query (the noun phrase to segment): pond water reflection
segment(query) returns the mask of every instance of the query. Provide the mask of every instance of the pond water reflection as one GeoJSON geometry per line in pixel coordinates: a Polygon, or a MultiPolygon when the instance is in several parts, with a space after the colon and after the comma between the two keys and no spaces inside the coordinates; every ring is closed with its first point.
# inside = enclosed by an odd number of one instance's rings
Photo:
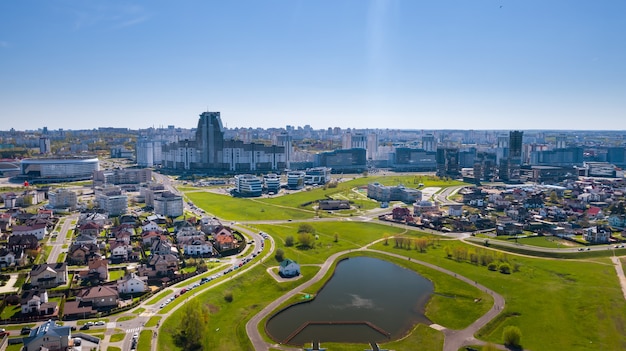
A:
{"type": "Polygon", "coordinates": [[[267,333],[278,342],[300,345],[314,341],[337,342],[384,342],[402,337],[417,323],[431,324],[423,314],[425,305],[433,291],[433,283],[412,271],[380,259],[365,257],[355,257],[338,263],[334,275],[313,301],[293,306],[279,313],[267,322],[267,333]]]}

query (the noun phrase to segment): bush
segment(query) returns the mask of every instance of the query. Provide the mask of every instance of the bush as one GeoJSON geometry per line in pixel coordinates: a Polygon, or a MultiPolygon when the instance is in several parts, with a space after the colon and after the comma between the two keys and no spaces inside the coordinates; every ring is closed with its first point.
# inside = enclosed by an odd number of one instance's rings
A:
{"type": "Polygon", "coordinates": [[[227,291],[224,293],[224,297],[225,301],[229,302],[229,303],[233,301],[234,297],[233,299],[233,293],[231,291],[227,291]]]}
{"type": "Polygon", "coordinates": [[[511,272],[511,268],[509,264],[507,263],[502,263],[499,267],[499,268],[500,273],[506,274],[510,274],[511,272]]]}
{"type": "Polygon", "coordinates": [[[284,259],[284,251],[281,249],[277,249],[275,254],[275,258],[278,262],[282,262],[284,259]]]}
{"type": "Polygon", "coordinates": [[[497,264],[494,262],[492,262],[488,264],[487,268],[491,271],[496,271],[498,268],[497,264]]]}
{"type": "Polygon", "coordinates": [[[508,346],[519,347],[520,345],[521,336],[521,332],[519,328],[515,326],[508,326],[504,328],[503,333],[504,344],[508,346]]]}
{"type": "Polygon", "coordinates": [[[294,237],[292,236],[287,236],[285,239],[285,245],[286,247],[290,247],[294,245],[294,237]]]}

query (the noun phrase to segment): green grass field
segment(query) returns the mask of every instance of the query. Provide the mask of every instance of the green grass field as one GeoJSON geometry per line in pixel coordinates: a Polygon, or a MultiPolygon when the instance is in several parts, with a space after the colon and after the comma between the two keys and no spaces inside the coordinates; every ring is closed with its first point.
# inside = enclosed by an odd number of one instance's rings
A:
{"type": "MultiPolygon", "coordinates": [[[[541,247],[550,248],[581,247],[582,245],[574,242],[551,236],[537,236],[533,237],[519,238],[518,237],[517,242],[521,244],[541,247]]],[[[499,236],[492,239],[511,242],[515,242],[515,240],[508,237],[499,236]]]]}
{"type": "Polygon", "coordinates": [[[316,214],[312,202],[329,198],[343,198],[354,201],[355,205],[365,209],[377,208],[377,203],[368,199],[361,192],[355,193],[352,189],[365,186],[370,183],[377,182],[387,185],[396,185],[403,184],[408,187],[417,187],[420,183],[426,186],[432,186],[447,187],[465,184],[454,180],[441,180],[435,177],[427,176],[412,176],[392,176],[362,177],[339,183],[333,188],[329,187],[325,188],[321,187],[308,191],[295,192],[288,195],[269,198],[234,198],[228,195],[196,190],[185,192],[186,196],[198,206],[209,213],[226,220],[236,221],[240,220],[289,219],[306,219],[313,218],[316,214]]]}
{"type": "MultiPolygon", "coordinates": [[[[388,251],[409,254],[416,259],[423,260],[451,270],[479,282],[503,295],[506,301],[506,307],[501,318],[497,319],[479,333],[478,338],[496,343],[502,343],[501,337],[503,328],[508,325],[517,325],[523,333],[522,345],[532,350],[552,350],[557,349],[580,350],[589,350],[589,344],[593,345],[592,349],[603,350],[626,349],[626,338],[623,333],[626,323],[626,305],[613,267],[608,259],[596,259],[592,261],[555,260],[539,259],[508,255],[510,261],[520,264],[520,271],[509,275],[490,271],[483,266],[447,259],[442,248],[430,249],[424,254],[377,244],[374,248],[388,251]]],[[[464,245],[460,243],[443,243],[442,247],[446,245],[464,245]]]]}

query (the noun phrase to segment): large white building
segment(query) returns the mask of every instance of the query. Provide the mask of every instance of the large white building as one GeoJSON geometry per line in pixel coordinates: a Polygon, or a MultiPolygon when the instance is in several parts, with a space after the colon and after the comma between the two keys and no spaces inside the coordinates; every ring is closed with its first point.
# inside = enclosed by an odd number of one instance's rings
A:
{"type": "Polygon", "coordinates": [[[273,174],[270,174],[264,175],[263,180],[264,186],[267,192],[270,193],[278,193],[280,189],[280,177],[276,174],[271,173],[273,174]]]}
{"type": "Polygon", "coordinates": [[[25,159],[20,162],[21,175],[29,179],[34,180],[47,182],[64,181],[91,179],[93,172],[99,170],[99,159],[95,158],[80,158],[54,159],[50,158],[34,159],[25,159]]]}
{"type": "Polygon", "coordinates": [[[153,202],[154,204],[154,212],[159,215],[167,216],[172,217],[177,217],[182,215],[184,207],[183,200],[182,196],[174,194],[168,191],[160,193],[160,196],[154,198],[153,202]]]}
{"type": "Polygon", "coordinates": [[[126,213],[128,208],[128,198],[126,194],[122,194],[120,187],[107,187],[96,192],[96,200],[98,207],[106,212],[111,216],[117,216],[126,213]]]}
{"type": "Polygon", "coordinates": [[[48,192],[49,203],[52,208],[59,209],[63,209],[68,208],[72,210],[76,209],[77,203],[77,196],[76,192],[66,188],[58,188],[48,192]]]}
{"type": "Polygon", "coordinates": [[[297,189],[301,189],[304,187],[305,177],[305,172],[301,171],[292,171],[287,174],[287,185],[288,189],[297,190],[297,189]]]}

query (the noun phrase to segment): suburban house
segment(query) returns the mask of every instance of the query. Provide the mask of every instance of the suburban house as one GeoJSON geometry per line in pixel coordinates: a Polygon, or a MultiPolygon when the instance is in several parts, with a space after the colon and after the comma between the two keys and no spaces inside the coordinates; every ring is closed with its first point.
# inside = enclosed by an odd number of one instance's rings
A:
{"type": "Polygon", "coordinates": [[[608,243],[611,235],[610,231],[595,226],[593,227],[583,229],[583,239],[590,243],[608,243]]]}
{"type": "Polygon", "coordinates": [[[92,236],[83,234],[81,233],[74,239],[74,243],[77,244],[97,244],[97,238],[92,236]]]}
{"type": "Polygon", "coordinates": [[[156,222],[152,221],[145,221],[141,226],[143,232],[155,231],[159,231],[160,229],[160,228],[156,222]]]}
{"type": "Polygon", "coordinates": [[[100,249],[98,245],[94,244],[72,244],[68,250],[68,256],[67,261],[72,264],[79,264],[83,265],[87,263],[93,256],[100,253],[100,249]]]}
{"type": "Polygon", "coordinates": [[[104,226],[98,223],[99,222],[91,221],[91,222],[87,222],[84,224],[78,227],[78,232],[82,235],[88,235],[92,237],[98,237],[103,227],[104,226]]]}
{"type": "Polygon", "coordinates": [[[187,226],[180,228],[176,233],[176,239],[179,240],[187,238],[204,238],[205,234],[201,231],[192,226],[187,226]]]}
{"type": "Polygon", "coordinates": [[[127,261],[132,250],[132,246],[124,242],[114,241],[110,243],[110,249],[111,255],[110,257],[112,261],[127,261]]]}
{"type": "Polygon", "coordinates": [[[147,277],[139,276],[132,272],[127,274],[122,278],[118,280],[117,285],[117,291],[121,294],[142,293],[148,291],[149,289],[147,282],[147,277]]]}
{"type": "Polygon", "coordinates": [[[11,228],[13,228],[13,235],[34,235],[38,240],[42,240],[47,233],[47,228],[46,224],[40,223],[42,224],[24,225],[15,225],[11,228]]]}
{"type": "Polygon", "coordinates": [[[97,254],[92,257],[89,261],[87,275],[95,280],[103,281],[107,281],[109,279],[108,266],[109,261],[101,256],[102,255],[97,254]]]}
{"type": "Polygon", "coordinates": [[[158,231],[150,231],[146,232],[143,232],[141,235],[142,244],[145,245],[152,245],[152,243],[158,240],[166,241],[168,240],[166,235],[158,231]]]}
{"type": "Polygon", "coordinates": [[[280,263],[279,268],[279,274],[283,277],[294,277],[299,275],[300,273],[300,265],[296,262],[290,259],[285,259],[280,263]]]}
{"type": "Polygon", "coordinates": [[[109,223],[108,216],[104,214],[93,212],[95,213],[89,213],[81,214],[79,218],[78,223],[79,227],[81,227],[90,222],[92,222],[98,225],[102,228],[103,227],[107,224],[109,223]]]}
{"type": "Polygon", "coordinates": [[[46,290],[31,289],[23,292],[21,296],[21,311],[22,315],[55,315],[58,310],[57,303],[48,301],[48,295],[46,290]]]}
{"type": "Polygon", "coordinates": [[[46,264],[34,265],[31,270],[30,277],[30,282],[33,287],[46,288],[51,288],[67,284],[68,280],[68,276],[67,265],[64,263],[58,263],[54,264],[46,264]]]}
{"type": "Polygon", "coordinates": [[[39,249],[40,245],[38,240],[35,235],[29,234],[31,235],[26,235],[10,236],[8,240],[7,247],[10,250],[14,252],[29,250],[35,250],[39,249]]]}
{"type": "Polygon", "coordinates": [[[20,266],[26,264],[26,256],[22,250],[18,251],[17,253],[7,248],[0,248],[0,267],[8,267],[17,265],[20,266]]]}
{"type": "Polygon", "coordinates": [[[178,270],[179,261],[176,256],[171,254],[163,255],[155,255],[151,255],[147,264],[140,266],[138,270],[138,274],[142,276],[146,276],[151,278],[154,277],[170,276],[175,274],[178,270]]]}
{"type": "Polygon", "coordinates": [[[58,324],[53,320],[50,320],[37,327],[33,328],[28,336],[23,338],[23,351],[56,350],[68,350],[71,342],[71,330],[70,326],[62,326],[58,324]]]}
{"type": "Polygon", "coordinates": [[[236,247],[237,242],[232,232],[227,228],[222,226],[215,229],[213,236],[216,248],[220,251],[224,251],[232,249],[236,247]]]}
{"type": "Polygon", "coordinates": [[[91,303],[94,308],[98,309],[105,308],[109,308],[116,307],[119,298],[119,294],[115,288],[108,286],[97,286],[84,289],[78,292],[76,296],[77,301],[80,301],[84,303],[91,303]]]}
{"type": "Polygon", "coordinates": [[[182,249],[184,255],[191,256],[208,256],[213,254],[213,246],[210,242],[203,238],[199,239],[189,238],[191,239],[184,239],[179,241],[179,245],[182,249]]]}
{"type": "Polygon", "coordinates": [[[172,243],[167,240],[162,240],[158,239],[158,240],[153,241],[151,245],[150,252],[153,255],[165,255],[172,254],[176,255],[177,254],[177,250],[176,249],[172,244],[172,243]]]}

